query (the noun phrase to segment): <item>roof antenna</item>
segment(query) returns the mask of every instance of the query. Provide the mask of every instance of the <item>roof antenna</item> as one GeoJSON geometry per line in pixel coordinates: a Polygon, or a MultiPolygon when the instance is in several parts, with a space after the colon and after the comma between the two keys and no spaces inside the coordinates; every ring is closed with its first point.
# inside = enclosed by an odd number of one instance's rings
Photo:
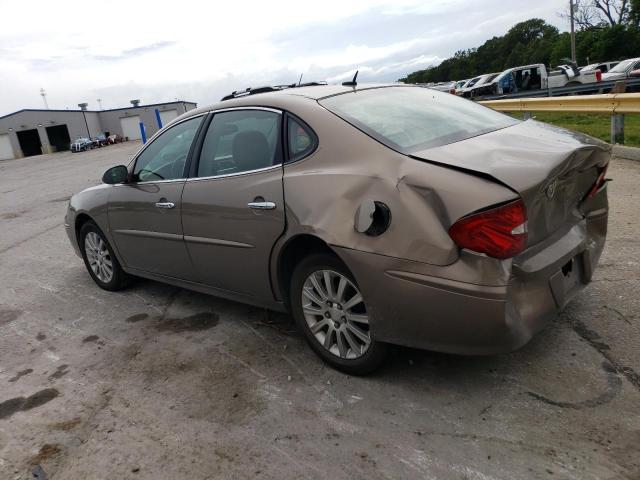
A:
{"type": "Polygon", "coordinates": [[[358,74],[359,71],[357,70],[352,80],[351,81],[347,81],[342,83],[343,86],[351,86],[355,87],[357,85],[357,81],[356,81],[358,74]]]}
{"type": "Polygon", "coordinates": [[[301,81],[303,76],[303,73],[301,73],[298,84],[299,87],[301,85],[301,81]]]}

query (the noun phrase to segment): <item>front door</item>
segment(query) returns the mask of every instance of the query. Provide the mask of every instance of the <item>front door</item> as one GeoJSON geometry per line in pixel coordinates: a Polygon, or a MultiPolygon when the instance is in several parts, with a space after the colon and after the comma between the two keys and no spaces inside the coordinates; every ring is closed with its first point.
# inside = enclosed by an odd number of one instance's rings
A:
{"type": "Polygon", "coordinates": [[[185,182],[185,164],[203,116],[199,116],[177,124],[156,137],[135,159],[130,183],[115,186],[109,198],[108,214],[110,227],[116,246],[127,267],[153,273],[189,280],[194,279],[194,272],[184,243],[181,221],[181,197],[185,182]]]}
{"type": "Polygon", "coordinates": [[[186,182],[182,198],[182,217],[185,242],[200,281],[213,287],[245,295],[260,301],[273,300],[269,275],[269,260],[273,245],[285,228],[285,216],[282,177],[281,129],[282,113],[267,109],[237,109],[214,114],[204,139],[195,175],[186,182]]]}

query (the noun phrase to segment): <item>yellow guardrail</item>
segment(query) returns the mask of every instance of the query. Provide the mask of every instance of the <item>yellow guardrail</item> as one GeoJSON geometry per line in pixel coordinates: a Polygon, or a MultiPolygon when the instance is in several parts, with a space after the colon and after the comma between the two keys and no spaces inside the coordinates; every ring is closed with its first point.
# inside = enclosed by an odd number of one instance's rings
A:
{"type": "Polygon", "coordinates": [[[640,93],[620,93],[611,94],[551,97],[526,98],[480,101],[479,103],[496,110],[506,112],[534,112],[538,111],[563,112],[606,113],[613,115],[636,113],[640,113],[640,93]]]}

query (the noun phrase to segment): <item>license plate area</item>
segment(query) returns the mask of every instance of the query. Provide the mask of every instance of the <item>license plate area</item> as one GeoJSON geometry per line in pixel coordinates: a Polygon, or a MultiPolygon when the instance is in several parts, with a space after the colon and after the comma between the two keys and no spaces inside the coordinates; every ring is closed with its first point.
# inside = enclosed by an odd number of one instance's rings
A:
{"type": "Polygon", "coordinates": [[[583,254],[579,254],[568,261],[551,277],[549,281],[553,296],[556,303],[559,308],[563,308],[580,288],[583,284],[584,272],[584,261],[583,254]]]}

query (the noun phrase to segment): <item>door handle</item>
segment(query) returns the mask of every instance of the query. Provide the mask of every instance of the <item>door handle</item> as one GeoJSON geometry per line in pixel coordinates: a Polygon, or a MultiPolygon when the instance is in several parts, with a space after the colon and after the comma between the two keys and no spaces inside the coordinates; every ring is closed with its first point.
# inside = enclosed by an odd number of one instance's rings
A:
{"type": "Polygon", "coordinates": [[[159,202],[155,203],[155,205],[157,208],[164,209],[171,209],[175,207],[175,204],[171,202],[165,202],[167,201],[163,202],[159,202]]]}
{"type": "Polygon", "coordinates": [[[248,203],[248,207],[252,209],[261,210],[272,210],[276,208],[276,204],[274,202],[264,201],[259,201],[257,202],[252,202],[248,203]]]}

